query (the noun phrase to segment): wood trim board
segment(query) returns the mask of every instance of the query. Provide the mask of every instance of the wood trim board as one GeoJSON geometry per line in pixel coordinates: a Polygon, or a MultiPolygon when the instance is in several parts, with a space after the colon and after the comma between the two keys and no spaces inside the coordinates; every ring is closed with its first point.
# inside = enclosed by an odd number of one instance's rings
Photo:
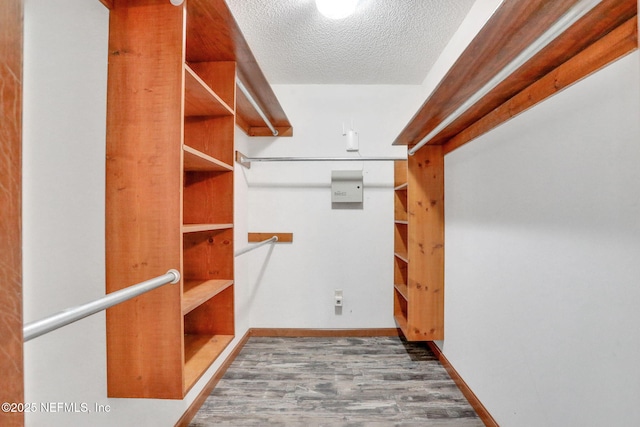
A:
{"type": "Polygon", "coordinates": [[[401,332],[396,328],[355,329],[318,329],[296,328],[253,328],[250,330],[251,336],[260,337],[365,337],[388,336],[398,336],[401,332]]]}
{"type": "MultiPolygon", "coordinates": [[[[534,40],[550,27],[554,22],[575,4],[578,0],[560,0],[552,2],[544,0],[505,0],[465,50],[440,83],[396,139],[394,145],[414,145],[461,105],[534,40]]],[[[636,0],[605,0],[519,69],[507,78],[459,118],[440,132],[430,141],[429,145],[441,145],[479,120],[529,86],[586,49],[638,14],[636,0]]],[[[585,68],[576,71],[582,77],[592,72],[585,68]]]]}
{"type": "MultiPolygon", "coordinates": [[[[2,402],[17,403],[24,402],[23,322],[22,297],[22,129],[23,21],[24,0],[1,0],[0,5],[0,112],[0,205],[0,295],[0,337],[2,337],[2,357],[0,357],[0,377],[2,381],[0,396],[2,402]]],[[[3,411],[0,414],[0,425],[11,427],[24,426],[24,411],[7,412],[3,411]]]]}
{"type": "Polygon", "coordinates": [[[449,375],[461,391],[464,396],[468,401],[484,424],[488,427],[499,427],[499,425],[479,399],[444,355],[438,346],[432,341],[428,341],[427,345],[446,370],[449,375]]]}
{"type": "Polygon", "coordinates": [[[248,235],[248,243],[257,243],[271,238],[274,236],[278,237],[277,243],[293,243],[293,233],[286,233],[278,232],[274,233],[262,232],[249,232],[248,235]]]}

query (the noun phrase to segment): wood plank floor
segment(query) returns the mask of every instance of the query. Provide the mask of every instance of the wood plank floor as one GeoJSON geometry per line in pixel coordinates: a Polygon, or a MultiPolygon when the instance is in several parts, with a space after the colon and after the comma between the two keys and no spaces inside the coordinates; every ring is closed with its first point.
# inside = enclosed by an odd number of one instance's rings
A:
{"type": "Polygon", "coordinates": [[[269,338],[251,337],[191,422],[191,427],[218,426],[421,426],[446,427],[479,427],[484,425],[441,365],[424,343],[408,343],[396,337],[348,338],[269,338]]]}

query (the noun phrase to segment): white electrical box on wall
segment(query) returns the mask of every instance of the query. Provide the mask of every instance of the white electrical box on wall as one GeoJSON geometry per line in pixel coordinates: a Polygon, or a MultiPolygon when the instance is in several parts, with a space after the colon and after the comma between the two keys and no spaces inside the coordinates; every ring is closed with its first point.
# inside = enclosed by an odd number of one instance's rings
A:
{"type": "Polygon", "coordinates": [[[332,203],[359,203],[363,202],[363,175],[362,170],[343,170],[341,171],[332,171],[332,176],[331,187],[332,195],[331,199],[332,203]]]}

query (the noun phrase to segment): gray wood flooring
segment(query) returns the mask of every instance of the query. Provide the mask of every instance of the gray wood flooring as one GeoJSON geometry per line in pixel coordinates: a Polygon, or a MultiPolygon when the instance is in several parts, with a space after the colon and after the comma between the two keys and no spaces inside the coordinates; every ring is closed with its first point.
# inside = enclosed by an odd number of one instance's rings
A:
{"type": "Polygon", "coordinates": [[[442,366],[423,343],[408,343],[396,337],[348,338],[265,338],[251,337],[191,422],[191,427],[218,426],[428,426],[441,427],[479,427],[483,424],[442,366]]]}

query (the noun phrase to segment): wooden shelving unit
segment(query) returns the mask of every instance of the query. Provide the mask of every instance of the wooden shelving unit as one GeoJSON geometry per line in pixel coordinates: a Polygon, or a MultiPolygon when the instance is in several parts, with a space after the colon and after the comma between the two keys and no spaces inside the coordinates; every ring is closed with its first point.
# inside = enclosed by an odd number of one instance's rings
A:
{"type": "MultiPolygon", "coordinates": [[[[542,50],[429,140],[424,147],[408,158],[406,166],[396,165],[395,224],[395,289],[394,312],[399,326],[409,340],[436,340],[444,337],[444,173],[443,156],[451,152],[633,50],[638,47],[637,0],[606,0],[597,5],[542,50]]],[[[544,0],[533,0],[525,2],[503,2],[397,137],[393,144],[413,147],[434,130],[528,46],[539,37],[573,6],[575,2],[551,2],[544,0]]]]}
{"type": "MultiPolygon", "coordinates": [[[[233,162],[235,121],[246,123],[238,114],[252,115],[250,111],[238,112],[236,100],[237,75],[247,76],[260,104],[270,117],[286,117],[252,56],[223,0],[190,0],[177,7],[165,0],[120,0],[110,4],[110,25],[107,130],[107,292],[112,292],[162,274],[173,267],[182,273],[181,284],[165,286],[107,310],[107,359],[108,395],[112,397],[181,399],[234,338],[233,162]]],[[[280,120],[279,125],[290,128],[288,121],[280,120]]]]}
{"type": "Polygon", "coordinates": [[[434,150],[430,147],[407,160],[395,162],[394,209],[394,318],[407,339],[411,341],[429,341],[444,339],[444,199],[442,173],[443,164],[442,151],[439,146],[434,150]]]}

